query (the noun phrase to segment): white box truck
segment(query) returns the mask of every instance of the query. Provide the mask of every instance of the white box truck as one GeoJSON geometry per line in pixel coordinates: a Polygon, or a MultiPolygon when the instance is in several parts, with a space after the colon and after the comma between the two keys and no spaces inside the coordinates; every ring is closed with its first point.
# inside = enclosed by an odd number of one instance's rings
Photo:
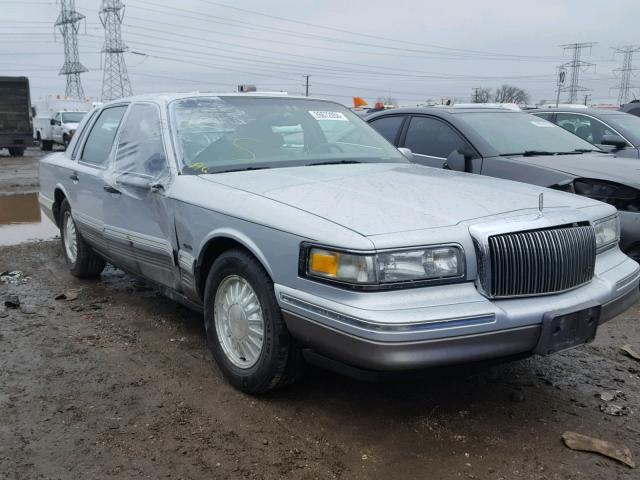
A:
{"type": "Polygon", "coordinates": [[[92,102],[87,100],[78,100],[58,95],[51,95],[40,101],[35,104],[35,117],[33,122],[34,128],[34,137],[40,144],[41,150],[51,150],[54,144],[58,144],[67,146],[73,136],[78,125],[86,113],[93,108],[92,102]]]}

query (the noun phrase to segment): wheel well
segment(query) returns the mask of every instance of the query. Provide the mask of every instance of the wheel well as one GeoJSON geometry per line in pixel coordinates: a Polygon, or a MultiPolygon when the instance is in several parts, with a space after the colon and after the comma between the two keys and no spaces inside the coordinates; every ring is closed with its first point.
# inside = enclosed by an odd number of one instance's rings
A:
{"type": "Polygon", "coordinates": [[[41,135],[40,131],[37,131],[37,135],[36,136],[38,141],[42,140],[41,139],[41,135]]]}
{"type": "MultiPolygon", "coordinates": [[[[209,271],[216,259],[224,252],[233,249],[241,249],[255,257],[255,255],[241,243],[229,237],[216,237],[208,242],[203,249],[199,261],[196,266],[195,275],[197,284],[197,288],[200,298],[204,298],[204,292],[209,271]]],[[[258,258],[258,263],[262,263],[258,258]]]]}
{"type": "Polygon", "coordinates": [[[54,202],[52,208],[53,215],[56,221],[57,226],[60,226],[60,219],[59,217],[60,213],[60,209],[62,201],[66,198],[64,194],[61,189],[57,188],[54,193],[54,202]]]}

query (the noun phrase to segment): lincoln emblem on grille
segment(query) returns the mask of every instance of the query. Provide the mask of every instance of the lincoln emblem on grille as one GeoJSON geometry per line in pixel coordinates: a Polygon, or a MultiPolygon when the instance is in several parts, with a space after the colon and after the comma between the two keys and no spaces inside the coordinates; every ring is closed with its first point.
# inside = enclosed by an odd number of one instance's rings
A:
{"type": "Polygon", "coordinates": [[[539,198],[539,211],[542,213],[544,205],[544,193],[540,193],[539,198]]]}

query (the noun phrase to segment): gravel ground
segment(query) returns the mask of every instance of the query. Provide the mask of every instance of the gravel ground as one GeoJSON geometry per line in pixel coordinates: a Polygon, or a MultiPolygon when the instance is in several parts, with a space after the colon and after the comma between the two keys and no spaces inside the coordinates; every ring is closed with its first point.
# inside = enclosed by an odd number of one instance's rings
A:
{"type": "Polygon", "coordinates": [[[640,363],[619,351],[625,343],[640,351],[640,309],[636,307],[601,327],[595,343],[549,357],[537,357],[492,367],[438,371],[410,382],[364,383],[314,368],[295,386],[258,398],[239,393],[226,384],[208,353],[201,317],[163,297],[142,282],[109,267],[98,280],[82,281],[68,275],[58,242],[39,242],[0,248],[0,271],[21,270],[26,277],[16,284],[0,282],[0,479],[166,478],[180,479],[228,478],[461,479],[637,479],[638,471],[598,455],[569,450],[561,443],[562,432],[574,431],[628,446],[638,464],[640,459],[640,363]],[[3,306],[13,294],[19,298],[19,308],[3,306]],[[615,398],[606,402],[598,396],[604,392],[615,398]]]}

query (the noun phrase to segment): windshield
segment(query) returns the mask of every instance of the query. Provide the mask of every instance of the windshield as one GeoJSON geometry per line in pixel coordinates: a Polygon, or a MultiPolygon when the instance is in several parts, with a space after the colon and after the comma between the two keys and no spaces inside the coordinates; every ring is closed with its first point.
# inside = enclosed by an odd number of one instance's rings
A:
{"type": "Polygon", "coordinates": [[[468,124],[492,147],[497,151],[499,155],[518,154],[536,151],[552,153],[567,153],[579,150],[592,150],[596,148],[589,143],[544,119],[526,113],[478,112],[476,113],[462,113],[458,114],[468,124]]]}
{"type": "Polygon", "coordinates": [[[640,145],[640,117],[629,114],[611,114],[609,115],[602,115],[602,119],[616,129],[620,131],[635,145],[640,145]]]}
{"type": "Polygon", "coordinates": [[[231,97],[193,97],[171,102],[170,110],[174,133],[179,154],[183,164],[183,173],[217,173],[227,171],[335,163],[407,162],[403,155],[357,116],[341,105],[327,101],[286,98],[231,97]]]}
{"type": "Polygon", "coordinates": [[[80,123],[84,116],[87,112],[62,112],[61,114],[63,123],[80,123]]]}

